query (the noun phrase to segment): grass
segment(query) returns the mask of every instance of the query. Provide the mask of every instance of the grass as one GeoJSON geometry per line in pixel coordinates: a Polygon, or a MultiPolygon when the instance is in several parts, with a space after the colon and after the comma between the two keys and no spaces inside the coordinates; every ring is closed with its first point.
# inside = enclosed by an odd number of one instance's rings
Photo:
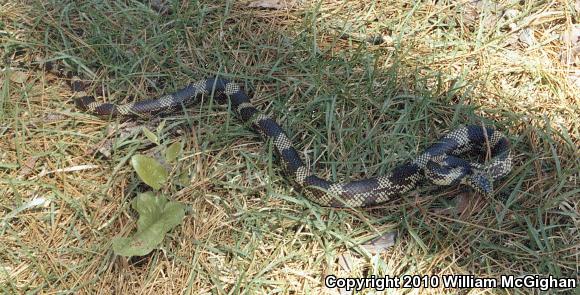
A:
{"type": "MultiPolygon", "coordinates": [[[[3,62],[0,83],[0,292],[8,294],[40,293],[283,294],[339,294],[323,285],[324,276],[334,274],[340,277],[471,274],[481,277],[534,274],[578,278],[579,252],[579,95],[570,78],[575,68],[561,63],[559,54],[567,48],[557,36],[579,21],[572,2],[525,1],[479,9],[475,15],[464,1],[415,2],[317,2],[290,10],[247,9],[245,2],[170,1],[174,13],[163,16],[138,1],[91,1],[64,3],[57,1],[10,1],[0,5],[0,51],[3,62]],[[94,148],[108,138],[115,139],[127,123],[90,116],[69,105],[70,92],[63,80],[30,66],[36,58],[61,61],[90,81],[94,91],[107,94],[100,101],[124,102],[169,93],[196,79],[218,74],[237,80],[251,92],[256,106],[275,117],[290,134],[303,157],[323,176],[333,179],[351,179],[385,173],[398,164],[411,159],[440,135],[461,124],[482,122],[503,129],[512,142],[517,161],[513,172],[498,184],[500,191],[490,200],[455,187],[442,189],[425,186],[397,200],[373,208],[341,210],[318,207],[293,189],[272,157],[272,149],[227,110],[208,101],[163,121],[139,122],[157,133],[164,145],[181,139],[186,147],[173,176],[185,173],[189,179],[189,186],[168,185],[163,192],[191,208],[183,223],[164,240],[161,249],[143,258],[130,260],[112,254],[111,238],[131,233],[137,220],[129,201],[143,188],[127,161],[134,153],[157,154],[142,132],[114,140],[111,157],[104,157],[94,148]],[[374,256],[358,246],[391,230],[400,233],[394,246],[374,256]],[[389,42],[376,46],[339,38],[341,31],[389,35],[389,42]],[[510,22],[498,17],[504,9],[517,9],[518,31],[509,31],[510,22]],[[526,25],[531,25],[537,43],[525,47],[517,38],[526,25]],[[34,198],[45,198],[41,206],[16,211],[34,198]]],[[[441,288],[394,290],[388,294],[513,294],[528,294],[539,290],[493,289],[458,290],[441,288]]],[[[549,292],[572,293],[579,290],[553,290],[549,292]]]]}

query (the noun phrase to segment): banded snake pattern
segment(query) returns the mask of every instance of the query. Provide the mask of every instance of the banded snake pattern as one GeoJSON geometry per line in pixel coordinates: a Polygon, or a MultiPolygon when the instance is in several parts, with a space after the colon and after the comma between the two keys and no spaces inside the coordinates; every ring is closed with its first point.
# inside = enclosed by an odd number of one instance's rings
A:
{"type": "Polygon", "coordinates": [[[405,194],[416,187],[422,180],[427,179],[439,186],[456,185],[460,183],[467,184],[480,193],[490,196],[493,192],[493,182],[508,174],[512,167],[512,159],[509,142],[500,132],[489,127],[476,125],[461,126],[447,133],[414,159],[395,168],[388,174],[370,178],[345,182],[332,182],[316,176],[303,162],[292,142],[278,123],[258,110],[251,102],[247,94],[235,83],[223,78],[217,77],[197,81],[173,93],[157,98],[149,99],[121,105],[97,102],[92,95],[87,95],[84,91],[86,87],[80,79],[69,74],[72,79],[70,85],[75,95],[75,103],[80,109],[99,116],[130,116],[171,112],[194,103],[200,95],[212,95],[218,103],[230,103],[232,108],[242,121],[250,123],[253,129],[267,139],[271,139],[286,172],[310,200],[323,206],[340,207],[363,207],[383,203],[405,194]],[[462,159],[459,155],[469,152],[481,155],[490,150],[490,159],[486,164],[482,164],[462,159]]]}

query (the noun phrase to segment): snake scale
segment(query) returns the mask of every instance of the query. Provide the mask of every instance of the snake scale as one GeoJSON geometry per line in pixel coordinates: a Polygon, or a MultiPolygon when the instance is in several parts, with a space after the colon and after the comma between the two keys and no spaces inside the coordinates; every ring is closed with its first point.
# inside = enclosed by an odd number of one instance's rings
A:
{"type": "Polygon", "coordinates": [[[271,140],[286,172],[310,200],[323,206],[340,207],[365,207],[389,201],[413,189],[424,179],[429,179],[433,184],[444,186],[462,183],[470,186],[478,192],[487,195],[493,194],[493,182],[508,174],[512,167],[512,159],[508,140],[500,132],[488,127],[476,125],[461,126],[447,133],[413,160],[398,166],[385,175],[347,182],[332,182],[316,176],[304,163],[289,138],[279,124],[252,105],[248,96],[238,85],[226,79],[217,77],[197,81],[176,92],[156,98],[121,105],[96,102],[93,96],[86,94],[84,83],[77,77],[69,74],[71,88],[75,94],[75,103],[80,109],[96,115],[107,116],[130,116],[170,112],[191,104],[201,95],[213,95],[218,103],[228,103],[242,121],[248,123],[265,138],[271,140]],[[476,155],[483,156],[490,152],[490,159],[485,165],[463,159],[457,156],[469,152],[476,155]]]}

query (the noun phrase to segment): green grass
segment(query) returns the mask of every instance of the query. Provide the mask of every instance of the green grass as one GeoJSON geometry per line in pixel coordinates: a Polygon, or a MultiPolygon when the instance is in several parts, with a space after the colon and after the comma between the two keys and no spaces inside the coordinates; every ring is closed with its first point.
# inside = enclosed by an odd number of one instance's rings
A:
{"type": "MultiPolygon", "coordinates": [[[[509,32],[508,23],[487,9],[468,24],[465,7],[453,1],[407,5],[405,1],[347,3],[328,1],[282,11],[248,9],[243,1],[170,1],[174,14],[160,15],[138,1],[90,1],[70,2],[14,1],[0,5],[0,171],[0,293],[60,293],[314,294],[338,292],[324,288],[323,278],[331,273],[341,277],[471,274],[481,277],[536,274],[578,278],[580,202],[578,185],[580,128],[578,92],[566,78],[571,69],[560,62],[559,53],[566,48],[556,36],[579,19],[571,4],[552,4],[536,1],[501,6],[520,10],[519,20],[533,19],[537,44],[527,48],[512,40],[519,32],[509,32]],[[159,250],[142,259],[129,260],[112,254],[111,238],[134,231],[136,218],[129,201],[143,188],[127,161],[136,153],[154,154],[158,152],[141,132],[115,142],[110,159],[99,154],[94,148],[128,124],[84,114],[69,103],[70,92],[63,80],[30,66],[36,58],[61,61],[90,81],[94,91],[105,91],[101,101],[125,102],[169,93],[194,80],[218,74],[238,81],[252,94],[255,105],[274,117],[288,132],[305,160],[316,167],[317,174],[335,180],[382,174],[417,155],[445,131],[463,124],[482,122],[503,130],[512,143],[517,162],[512,173],[498,184],[500,191],[490,200],[456,187],[441,189],[426,185],[397,200],[368,209],[335,209],[318,207],[292,188],[273,156],[271,143],[265,144],[227,109],[208,101],[166,119],[158,133],[164,145],[182,139],[185,152],[172,176],[187,173],[189,186],[167,185],[165,193],[191,208],[182,225],[170,233],[159,250]],[[389,35],[393,40],[377,46],[338,38],[346,20],[354,24],[353,32],[389,35]],[[400,232],[396,244],[379,255],[370,255],[358,246],[390,230],[400,232]],[[35,197],[48,199],[42,206],[20,212],[10,219],[6,216],[35,197]],[[82,165],[99,166],[77,171],[61,170],[82,165]],[[340,265],[342,258],[352,259],[350,270],[340,265]],[[14,72],[25,74],[25,81],[18,82],[14,72]],[[24,173],[26,165],[33,162],[30,172],[24,173]]],[[[459,290],[441,288],[396,290],[392,294],[455,293],[529,294],[530,290],[459,290]]],[[[156,131],[161,121],[138,121],[156,131]]]]}

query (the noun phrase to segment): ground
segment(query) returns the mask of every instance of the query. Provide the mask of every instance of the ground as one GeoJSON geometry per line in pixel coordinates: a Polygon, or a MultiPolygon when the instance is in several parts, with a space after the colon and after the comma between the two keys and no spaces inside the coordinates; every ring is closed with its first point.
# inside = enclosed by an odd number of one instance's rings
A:
{"type": "MultiPolygon", "coordinates": [[[[578,1],[414,1],[287,1],[282,7],[265,9],[250,1],[156,1],[153,8],[145,1],[51,1],[15,0],[0,5],[0,293],[227,294],[338,294],[346,291],[324,288],[325,276],[352,277],[423,275],[467,275],[495,278],[505,275],[534,275],[579,278],[579,223],[580,61],[578,45],[578,1]],[[195,80],[219,74],[239,82],[251,95],[256,106],[272,116],[288,131],[303,158],[322,176],[339,181],[386,173],[396,165],[412,159],[444,132],[464,124],[487,124],[503,131],[510,140],[515,157],[513,172],[496,184],[494,197],[486,198],[462,187],[437,188],[427,184],[396,200],[371,208],[340,210],[313,205],[287,181],[272,152],[272,146],[246,127],[227,109],[206,100],[186,111],[158,119],[125,121],[91,116],[72,106],[67,81],[38,67],[38,61],[55,61],[80,74],[91,86],[90,93],[100,94],[99,101],[128,102],[167,94],[195,80]],[[135,153],[157,157],[171,142],[183,142],[183,151],[161,193],[187,206],[186,217],[149,256],[130,259],[113,254],[111,240],[134,232],[138,217],[130,203],[138,192],[147,191],[128,161],[135,153]],[[391,237],[397,232],[396,240],[377,251],[369,251],[368,243],[379,236],[391,237]],[[382,36],[380,44],[366,43],[365,36],[382,36]],[[141,129],[144,125],[158,137],[158,145],[141,129]]],[[[481,288],[461,290],[441,287],[391,290],[387,294],[530,294],[531,290],[481,288]]],[[[579,290],[552,289],[563,294],[579,290]]]]}

